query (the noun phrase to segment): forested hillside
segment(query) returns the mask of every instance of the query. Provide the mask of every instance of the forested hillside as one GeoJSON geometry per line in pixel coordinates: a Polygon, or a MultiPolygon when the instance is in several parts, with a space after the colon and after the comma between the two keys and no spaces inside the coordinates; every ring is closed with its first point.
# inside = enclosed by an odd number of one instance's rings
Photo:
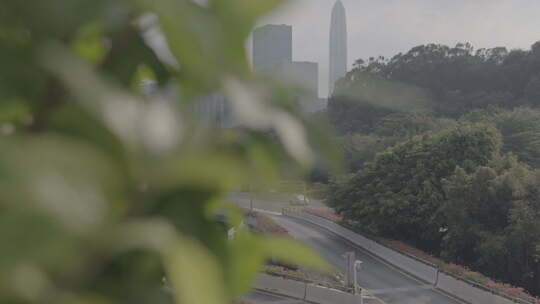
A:
{"type": "Polygon", "coordinates": [[[389,59],[381,57],[357,61],[354,68],[339,83],[328,104],[327,117],[338,133],[347,161],[348,174],[333,177],[328,201],[348,222],[359,230],[379,236],[403,241],[451,262],[469,267],[500,281],[523,287],[533,294],[540,294],[540,141],[540,41],[527,50],[508,50],[502,47],[476,50],[469,44],[459,44],[454,47],[433,44],[419,46],[389,59]]]}

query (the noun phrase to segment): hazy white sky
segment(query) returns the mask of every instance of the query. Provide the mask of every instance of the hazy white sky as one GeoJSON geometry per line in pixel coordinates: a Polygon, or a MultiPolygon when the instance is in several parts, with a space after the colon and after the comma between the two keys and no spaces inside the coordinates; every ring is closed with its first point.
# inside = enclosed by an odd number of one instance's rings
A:
{"type": "MultiPolygon", "coordinates": [[[[406,51],[414,46],[431,42],[454,45],[458,42],[470,42],[477,48],[486,47],[505,46],[511,48],[528,48],[536,41],[540,40],[540,0],[342,0],[347,13],[349,68],[356,59],[380,55],[389,56],[406,51]]],[[[319,63],[319,95],[327,96],[328,60],[328,47],[330,15],[334,0],[293,0],[263,19],[259,24],[289,24],[293,26],[293,59],[297,61],[314,61],[319,63]]]]}

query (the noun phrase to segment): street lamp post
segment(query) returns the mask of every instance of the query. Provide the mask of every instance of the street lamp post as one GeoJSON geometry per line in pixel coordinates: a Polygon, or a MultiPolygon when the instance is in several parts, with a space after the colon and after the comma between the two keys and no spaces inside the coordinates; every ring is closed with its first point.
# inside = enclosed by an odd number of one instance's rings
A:
{"type": "Polygon", "coordinates": [[[303,189],[304,195],[303,199],[304,201],[304,205],[308,204],[309,202],[309,200],[307,200],[307,190],[306,183],[304,180],[303,185],[303,189]]]}
{"type": "Polygon", "coordinates": [[[253,188],[250,182],[249,186],[250,198],[250,211],[252,214],[253,210],[253,188]]]}

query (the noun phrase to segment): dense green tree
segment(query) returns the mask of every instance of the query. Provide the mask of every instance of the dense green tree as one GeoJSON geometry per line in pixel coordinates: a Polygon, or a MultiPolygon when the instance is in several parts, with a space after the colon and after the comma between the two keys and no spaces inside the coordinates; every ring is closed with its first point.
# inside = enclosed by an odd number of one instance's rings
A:
{"type": "Polygon", "coordinates": [[[461,120],[475,122],[488,122],[497,127],[503,136],[503,146],[502,151],[505,153],[511,152],[515,154],[519,160],[535,168],[540,168],[540,110],[527,107],[519,107],[510,111],[495,107],[491,107],[485,110],[475,110],[463,116],[461,120]]]}
{"type": "Polygon", "coordinates": [[[343,146],[346,158],[348,162],[347,165],[351,172],[355,172],[364,167],[364,164],[372,160],[377,153],[381,152],[388,147],[392,145],[383,138],[373,135],[366,135],[359,133],[345,135],[343,138],[343,146]]]}
{"type": "Polygon", "coordinates": [[[499,151],[501,143],[500,134],[495,128],[482,124],[465,124],[434,134],[430,133],[415,137],[377,155],[374,162],[358,172],[339,192],[334,194],[330,204],[348,220],[354,222],[357,227],[371,233],[406,240],[428,250],[438,250],[441,234],[440,230],[443,224],[437,212],[444,201],[445,197],[442,186],[442,179],[451,175],[458,165],[472,171],[478,165],[486,165],[499,151]]]}
{"type": "Polygon", "coordinates": [[[445,217],[447,231],[442,241],[442,256],[447,260],[470,267],[494,278],[514,285],[526,287],[530,292],[537,294],[540,290],[538,283],[540,272],[538,256],[540,240],[540,224],[538,220],[540,213],[539,194],[538,189],[540,185],[540,172],[531,170],[525,165],[518,162],[516,157],[508,155],[494,160],[486,167],[480,166],[473,172],[468,173],[460,168],[450,177],[443,182],[447,199],[442,210],[445,217]]]}
{"type": "Polygon", "coordinates": [[[354,75],[351,74],[346,78],[341,79],[336,90],[329,100],[327,112],[331,123],[335,125],[338,132],[342,134],[347,133],[368,133],[372,132],[381,119],[391,114],[400,113],[417,113],[415,112],[428,113],[431,111],[431,105],[430,96],[427,91],[416,86],[389,80],[379,75],[366,72],[361,72],[354,75]]]}
{"type": "Polygon", "coordinates": [[[335,126],[337,132],[341,134],[360,132],[358,133],[369,133],[373,131],[381,119],[386,116],[396,112],[390,109],[359,101],[358,99],[352,98],[347,98],[343,97],[339,98],[329,98],[327,114],[331,123],[335,126]]]}
{"type": "Polygon", "coordinates": [[[351,172],[355,172],[374,159],[376,154],[383,151],[387,148],[409,139],[415,136],[428,132],[437,132],[456,124],[454,120],[436,118],[428,114],[418,113],[408,113],[399,112],[385,116],[373,126],[373,132],[368,134],[362,133],[351,133],[342,136],[343,147],[348,167],[351,172]]]}
{"type": "Polygon", "coordinates": [[[455,121],[451,119],[439,118],[435,117],[429,113],[399,112],[383,117],[376,126],[373,133],[379,136],[394,138],[396,143],[400,141],[406,140],[429,131],[433,132],[437,132],[456,125],[455,121]]]}

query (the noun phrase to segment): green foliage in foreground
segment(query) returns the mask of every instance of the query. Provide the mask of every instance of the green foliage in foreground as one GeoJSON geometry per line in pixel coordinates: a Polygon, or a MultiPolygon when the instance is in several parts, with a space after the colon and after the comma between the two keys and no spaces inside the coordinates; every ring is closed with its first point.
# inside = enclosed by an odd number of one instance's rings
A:
{"type": "Polygon", "coordinates": [[[221,304],[230,302],[247,291],[260,265],[270,256],[296,264],[305,264],[324,269],[326,265],[309,250],[290,240],[253,235],[240,228],[240,213],[224,201],[225,194],[245,184],[261,182],[278,175],[276,167],[286,154],[289,166],[306,167],[313,158],[301,125],[288,110],[270,105],[272,88],[251,75],[245,52],[245,41],[257,18],[279,4],[279,0],[210,0],[203,6],[189,0],[67,0],[33,1],[5,0],[0,5],[0,225],[0,303],[101,303],[144,303],[221,304]],[[233,130],[210,130],[201,128],[192,118],[190,99],[213,92],[225,93],[245,128],[233,130]],[[159,89],[174,87],[182,102],[154,100],[141,92],[140,80],[153,82],[159,89]],[[218,209],[227,209],[231,225],[240,229],[231,242],[213,218],[218,209]],[[162,281],[165,275],[173,293],[164,292],[162,281]],[[268,138],[267,131],[274,131],[279,141],[268,138]]]}

